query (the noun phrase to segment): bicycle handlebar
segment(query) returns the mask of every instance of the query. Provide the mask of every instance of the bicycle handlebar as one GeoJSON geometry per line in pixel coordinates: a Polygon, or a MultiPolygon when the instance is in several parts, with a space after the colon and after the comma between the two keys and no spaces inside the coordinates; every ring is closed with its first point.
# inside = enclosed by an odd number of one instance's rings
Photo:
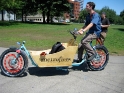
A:
{"type": "Polygon", "coordinates": [[[69,30],[70,34],[74,37],[75,41],[77,37],[74,33],[74,31],[70,31],[69,30]]]}

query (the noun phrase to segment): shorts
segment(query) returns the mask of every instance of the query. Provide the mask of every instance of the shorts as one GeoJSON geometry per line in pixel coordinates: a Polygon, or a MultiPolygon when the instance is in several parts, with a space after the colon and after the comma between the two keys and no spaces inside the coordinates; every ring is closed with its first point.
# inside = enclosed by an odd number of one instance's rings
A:
{"type": "Polygon", "coordinates": [[[104,41],[106,37],[106,32],[101,32],[100,36],[103,40],[104,41]]]}

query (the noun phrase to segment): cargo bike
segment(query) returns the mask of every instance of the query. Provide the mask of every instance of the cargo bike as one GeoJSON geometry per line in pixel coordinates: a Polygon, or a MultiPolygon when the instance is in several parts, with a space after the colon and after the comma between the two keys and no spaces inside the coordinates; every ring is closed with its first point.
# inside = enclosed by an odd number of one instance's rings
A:
{"type": "Polygon", "coordinates": [[[25,69],[28,69],[28,60],[30,60],[34,66],[42,68],[47,67],[55,67],[58,69],[68,68],[70,66],[74,67],[75,66],[79,66],[85,62],[86,62],[90,70],[94,70],[96,71],[103,70],[107,64],[109,59],[109,53],[107,49],[102,43],[99,37],[98,39],[97,37],[96,41],[96,45],[94,46],[92,46],[92,42],[90,42],[90,43],[94,50],[96,54],[95,58],[93,60],[89,61],[87,61],[87,57],[88,57],[87,53],[84,54],[83,59],[81,62],[74,62],[74,58],[76,54],[78,48],[78,44],[76,42],[76,37],[77,37],[74,33],[76,32],[74,31],[69,31],[70,33],[73,37],[73,39],[71,39],[66,43],[62,43],[58,42],[59,44],[59,46],[55,48],[53,47],[50,49],[39,51],[32,51],[27,50],[25,45],[25,41],[21,42],[23,43],[17,42],[17,43],[19,46],[19,48],[13,47],[11,47],[3,52],[0,57],[0,62],[1,72],[5,75],[11,77],[16,77],[21,75],[28,70],[25,69]],[[63,49],[59,49],[61,45],[63,47],[64,47],[63,49]],[[54,53],[51,53],[52,52],[54,53]]]}

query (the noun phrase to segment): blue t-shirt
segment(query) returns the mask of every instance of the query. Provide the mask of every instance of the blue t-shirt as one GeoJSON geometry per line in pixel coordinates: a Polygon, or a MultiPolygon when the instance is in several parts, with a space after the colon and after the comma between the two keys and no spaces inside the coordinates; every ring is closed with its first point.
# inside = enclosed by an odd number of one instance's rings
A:
{"type": "Polygon", "coordinates": [[[101,18],[99,14],[95,12],[96,13],[91,14],[93,15],[88,14],[86,18],[86,23],[85,24],[86,26],[90,24],[91,23],[93,23],[93,26],[89,29],[88,33],[95,33],[97,36],[98,38],[100,36],[101,30],[101,18]]]}

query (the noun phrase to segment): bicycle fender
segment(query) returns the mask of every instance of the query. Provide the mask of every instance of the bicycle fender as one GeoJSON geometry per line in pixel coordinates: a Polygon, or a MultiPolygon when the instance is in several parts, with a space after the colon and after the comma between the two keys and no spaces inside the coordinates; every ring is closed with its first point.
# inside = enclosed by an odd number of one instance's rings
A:
{"type": "Polygon", "coordinates": [[[104,48],[106,51],[107,52],[106,55],[110,54],[109,53],[108,49],[103,45],[96,45],[95,48],[100,47],[104,48]]]}
{"type": "Polygon", "coordinates": [[[26,56],[25,52],[24,51],[19,49],[20,48],[15,47],[11,47],[9,48],[16,51],[16,53],[20,54],[21,53],[25,55],[26,56]]]}
{"type": "Polygon", "coordinates": [[[16,50],[18,48],[14,47],[10,47],[9,49],[16,50]]]}

